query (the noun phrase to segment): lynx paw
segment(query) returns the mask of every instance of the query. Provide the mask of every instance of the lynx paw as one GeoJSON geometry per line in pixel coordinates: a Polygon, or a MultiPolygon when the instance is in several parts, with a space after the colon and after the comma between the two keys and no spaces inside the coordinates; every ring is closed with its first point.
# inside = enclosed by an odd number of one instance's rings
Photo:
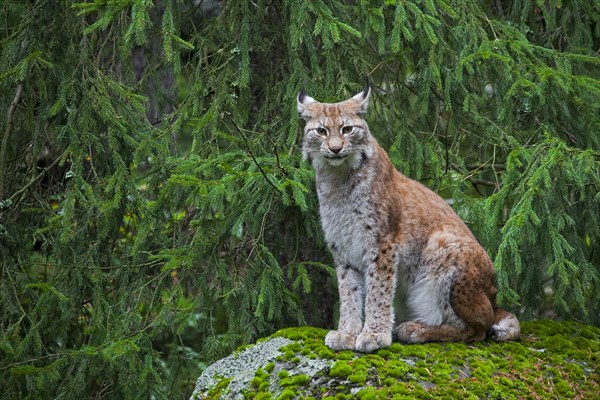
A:
{"type": "Polygon", "coordinates": [[[354,350],[356,342],[356,336],[351,334],[346,333],[339,331],[331,331],[326,334],[325,341],[326,346],[335,351],[348,350],[354,350]]]}
{"type": "Polygon", "coordinates": [[[417,322],[408,321],[400,324],[395,330],[396,335],[399,341],[406,343],[424,343],[425,341],[422,337],[423,325],[417,322]]]}
{"type": "Polygon", "coordinates": [[[356,351],[366,353],[370,353],[378,349],[388,347],[391,345],[392,341],[391,333],[384,333],[366,332],[362,332],[358,337],[356,341],[356,351]]]}
{"type": "Polygon", "coordinates": [[[520,336],[520,326],[517,321],[517,324],[505,324],[501,323],[492,325],[486,333],[487,338],[497,341],[501,342],[506,341],[518,340],[520,336]]]}

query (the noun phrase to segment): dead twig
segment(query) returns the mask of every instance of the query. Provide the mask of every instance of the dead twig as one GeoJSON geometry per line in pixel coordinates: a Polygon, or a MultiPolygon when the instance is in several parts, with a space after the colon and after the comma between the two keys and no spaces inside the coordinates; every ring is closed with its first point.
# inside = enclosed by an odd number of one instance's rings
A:
{"type": "Polygon", "coordinates": [[[8,109],[7,114],[7,122],[0,150],[0,200],[4,198],[5,180],[6,172],[5,165],[6,155],[7,149],[12,127],[13,117],[15,111],[20,101],[23,91],[23,84],[21,81],[17,86],[15,96],[8,109]]]}
{"type": "Polygon", "coordinates": [[[65,153],[52,162],[49,166],[45,168],[29,182],[23,187],[14,193],[8,200],[14,201],[17,197],[28,189],[46,174],[50,170],[56,166],[63,158],[67,154],[65,153]]]}

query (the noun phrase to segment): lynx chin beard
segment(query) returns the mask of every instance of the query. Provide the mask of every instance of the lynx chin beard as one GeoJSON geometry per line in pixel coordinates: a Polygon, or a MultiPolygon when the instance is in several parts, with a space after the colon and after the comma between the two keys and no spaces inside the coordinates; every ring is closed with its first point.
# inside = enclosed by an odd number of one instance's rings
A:
{"type": "Polygon", "coordinates": [[[342,157],[324,157],[327,163],[328,162],[330,165],[335,166],[339,166],[343,164],[346,160],[349,157],[345,156],[340,156],[342,157]]]}
{"type": "Polygon", "coordinates": [[[350,165],[354,169],[359,168],[361,160],[361,156],[354,152],[352,152],[344,155],[328,156],[323,156],[322,160],[333,167],[338,167],[344,165],[350,165]]]}
{"type": "Polygon", "coordinates": [[[368,152],[364,151],[354,150],[350,150],[344,154],[330,155],[321,154],[317,157],[315,157],[316,165],[313,165],[317,168],[321,168],[330,166],[333,167],[343,167],[341,168],[349,167],[352,169],[356,169],[360,167],[362,163],[368,156],[368,152]]]}

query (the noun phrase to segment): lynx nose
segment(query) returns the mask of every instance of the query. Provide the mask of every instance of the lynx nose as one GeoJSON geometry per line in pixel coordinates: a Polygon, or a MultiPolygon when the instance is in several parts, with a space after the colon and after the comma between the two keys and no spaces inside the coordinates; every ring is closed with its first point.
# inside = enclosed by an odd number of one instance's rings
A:
{"type": "Polygon", "coordinates": [[[338,154],[341,150],[343,146],[342,140],[336,137],[334,137],[329,140],[329,147],[330,151],[334,153],[334,154],[338,154]]]}

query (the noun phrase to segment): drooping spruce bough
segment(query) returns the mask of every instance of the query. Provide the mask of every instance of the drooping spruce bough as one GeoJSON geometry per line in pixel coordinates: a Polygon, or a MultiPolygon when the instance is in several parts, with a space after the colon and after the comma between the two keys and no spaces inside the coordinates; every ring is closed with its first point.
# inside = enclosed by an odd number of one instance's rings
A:
{"type": "Polygon", "coordinates": [[[495,261],[501,302],[521,304],[515,311],[525,319],[547,314],[600,324],[599,277],[600,89],[598,61],[599,11],[594,2],[577,3],[552,1],[543,6],[526,1],[400,1],[374,2],[234,1],[222,2],[124,0],[119,2],[7,1],[0,6],[0,111],[0,353],[0,380],[5,397],[176,397],[190,392],[201,365],[238,345],[290,325],[330,326],[335,301],[331,265],[320,235],[311,168],[300,161],[300,129],[293,100],[306,80],[308,92],[324,101],[335,101],[360,91],[366,73],[373,84],[374,103],[368,123],[402,173],[423,182],[447,199],[467,222],[495,261]]]}

